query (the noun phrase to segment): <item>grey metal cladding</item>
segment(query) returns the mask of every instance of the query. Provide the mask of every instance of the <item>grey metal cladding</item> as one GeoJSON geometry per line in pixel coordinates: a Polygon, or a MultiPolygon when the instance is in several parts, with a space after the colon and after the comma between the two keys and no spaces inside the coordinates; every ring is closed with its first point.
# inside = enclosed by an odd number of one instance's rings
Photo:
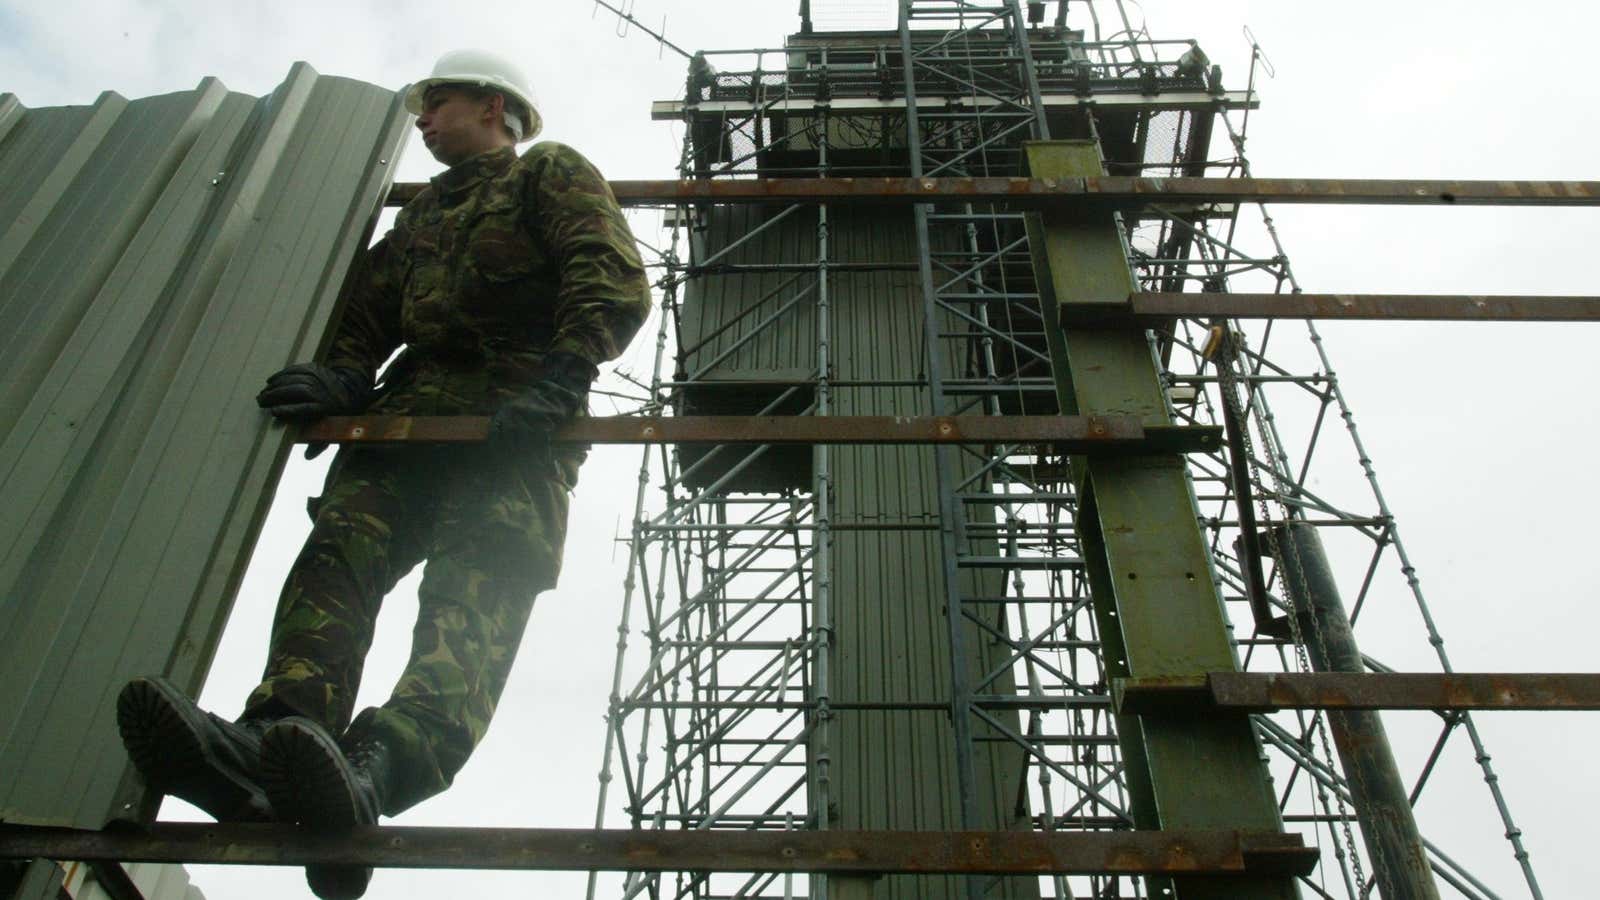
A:
{"type": "Polygon", "coordinates": [[[136,673],[164,673],[193,691],[200,686],[292,439],[257,410],[252,398],[267,373],[321,351],[349,266],[370,232],[408,120],[396,93],[369,84],[321,75],[301,62],[271,95],[261,98],[234,93],[208,78],[194,90],[130,101],[108,92],[90,106],[28,110],[10,95],[0,96],[0,302],[0,632],[0,773],[0,819],[97,826],[138,796],[116,733],[113,706],[120,684],[136,673]]]}

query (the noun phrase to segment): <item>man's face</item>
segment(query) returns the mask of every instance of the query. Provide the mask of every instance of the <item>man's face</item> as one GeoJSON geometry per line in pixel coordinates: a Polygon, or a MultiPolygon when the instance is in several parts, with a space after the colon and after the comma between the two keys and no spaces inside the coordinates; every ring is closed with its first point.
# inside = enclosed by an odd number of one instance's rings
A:
{"type": "Polygon", "coordinates": [[[428,89],[424,96],[422,112],[415,122],[430,153],[440,162],[453,166],[481,153],[512,143],[502,127],[495,97],[479,98],[449,84],[428,89]]]}

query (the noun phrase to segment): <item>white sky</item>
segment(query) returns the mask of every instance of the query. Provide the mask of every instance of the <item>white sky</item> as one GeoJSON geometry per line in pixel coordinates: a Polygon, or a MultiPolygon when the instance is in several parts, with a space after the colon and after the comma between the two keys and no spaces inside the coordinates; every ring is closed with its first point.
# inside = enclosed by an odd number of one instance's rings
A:
{"type": "MultiPolygon", "coordinates": [[[[1590,514],[1600,502],[1590,465],[1595,437],[1587,342],[1596,326],[1341,324],[1322,330],[1458,671],[1592,671],[1597,565],[1590,514]]],[[[1273,3],[1146,0],[1153,36],[1196,39],[1240,89],[1250,50],[1240,28],[1248,23],[1277,69],[1252,120],[1249,152],[1260,177],[1595,179],[1597,83],[1590,46],[1600,22],[1596,6],[1569,2],[1273,3]]],[[[210,74],[237,92],[268,93],[298,59],[322,71],[396,87],[425,74],[440,52],[480,45],[516,56],[532,74],[542,101],[547,138],[574,144],[613,178],[671,178],[682,129],[648,120],[648,102],[681,95],[683,60],[634,34],[619,39],[611,17],[584,0],[502,3],[125,2],[0,2],[0,87],[31,107],[85,103],[107,88],[131,97],[188,89],[210,74]]],[[[625,549],[637,450],[612,450],[592,456],[576,500],[562,585],[541,598],[495,727],[452,790],[397,819],[405,825],[591,826],[625,549]]],[[[1301,283],[1312,292],[1594,294],[1595,210],[1419,209],[1287,206],[1274,212],[1301,283]]],[[[1596,870],[1580,810],[1600,805],[1592,757],[1600,732],[1597,714],[1501,713],[1477,717],[1548,897],[1582,897],[1596,870]]],[[[231,716],[259,673],[275,593],[306,529],[303,499],[318,489],[321,464],[291,464],[203,699],[231,716]]],[[[796,2],[635,1],[635,13],[687,48],[777,46],[794,27],[796,2]]],[[[395,898],[518,892],[540,896],[581,896],[581,874],[380,871],[368,897],[395,898]]],[[[1482,785],[1467,772],[1459,803],[1480,833],[1445,848],[1494,876],[1490,885],[1508,897],[1524,896],[1482,785]]],[[[386,608],[361,703],[380,703],[405,657],[416,579],[405,581],[386,608]]],[[[194,879],[212,899],[306,896],[298,869],[198,869],[194,879]]],[[[1395,663],[1430,669],[1428,649],[1412,617],[1393,641],[1395,663]]],[[[420,180],[439,168],[414,141],[399,167],[400,180],[420,180]]],[[[644,373],[651,349],[642,337],[627,359],[644,373]]],[[[886,8],[890,5],[818,1],[818,10],[886,8]]],[[[1450,747],[1463,772],[1472,766],[1464,741],[1450,747]]],[[[626,824],[614,800],[609,825],[626,824]]]]}

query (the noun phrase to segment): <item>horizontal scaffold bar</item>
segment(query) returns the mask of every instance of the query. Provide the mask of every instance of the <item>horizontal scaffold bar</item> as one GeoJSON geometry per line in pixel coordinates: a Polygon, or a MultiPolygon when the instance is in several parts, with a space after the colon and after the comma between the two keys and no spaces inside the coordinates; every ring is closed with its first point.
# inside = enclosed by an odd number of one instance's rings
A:
{"type": "MultiPolygon", "coordinates": [[[[1147,426],[1129,416],[971,416],[937,417],[873,416],[764,416],[596,417],[581,419],[562,428],[553,438],[558,442],[608,444],[1051,444],[1064,453],[1166,452],[1205,452],[1221,446],[1221,428],[1202,426],[1147,426]]],[[[444,443],[484,441],[490,432],[488,416],[365,416],[361,417],[330,417],[305,425],[299,439],[304,442],[355,443],[444,443]]]]}
{"type": "MultiPolygon", "coordinates": [[[[900,204],[948,201],[1009,203],[1021,207],[1058,207],[1095,203],[1129,206],[1170,203],[1236,203],[1257,202],[1314,204],[1600,206],[1600,181],[1297,179],[1099,176],[1052,179],[1010,178],[843,178],[797,179],[784,178],[611,181],[612,189],[623,206],[652,206],[691,203],[761,203],[900,204]]],[[[404,205],[425,186],[419,183],[393,184],[388,205],[404,205]]]]}
{"type": "Polygon", "coordinates": [[[1198,317],[1317,319],[1570,322],[1575,321],[1600,321],[1600,296],[1340,294],[1137,293],[1130,296],[1129,312],[1135,316],[1155,318],[1198,317]]]}
{"type": "MultiPolygon", "coordinates": [[[[691,103],[679,100],[653,101],[650,116],[656,121],[677,121],[687,117],[720,119],[730,116],[749,115],[758,111],[765,117],[815,116],[818,109],[825,109],[830,117],[879,116],[903,112],[908,105],[903,97],[840,97],[821,101],[797,98],[766,98],[758,103],[750,99],[701,100],[691,103]]],[[[1251,92],[1170,91],[1159,94],[1101,92],[1092,97],[1058,93],[1045,93],[1041,98],[1042,105],[1048,108],[1072,108],[1091,105],[1102,111],[1111,109],[1147,112],[1182,110],[1208,112],[1218,109],[1252,109],[1260,107],[1258,98],[1251,92]]],[[[974,117],[981,109],[988,114],[1004,103],[999,100],[975,102],[967,97],[918,98],[917,107],[924,117],[941,113],[974,117]]]]}
{"type": "Polygon", "coordinates": [[[1600,674],[1544,673],[1260,673],[1218,672],[1205,675],[1116,680],[1113,684],[1114,706],[1124,713],[1147,714],[1206,705],[1258,712],[1286,709],[1381,710],[1600,710],[1600,674]]]}
{"type": "Polygon", "coordinates": [[[1182,832],[1109,832],[669,831],[368,826],[332,833],[279,825],[161,823],[103,831],[0,823],[0,859],[100,860],[251,865],[355,864],[402,868],[860,873],[865,874],[1203,874],[1218,873],[1309,874],[1318,856],[1295,833],[1208,831],[1182,832]]]}

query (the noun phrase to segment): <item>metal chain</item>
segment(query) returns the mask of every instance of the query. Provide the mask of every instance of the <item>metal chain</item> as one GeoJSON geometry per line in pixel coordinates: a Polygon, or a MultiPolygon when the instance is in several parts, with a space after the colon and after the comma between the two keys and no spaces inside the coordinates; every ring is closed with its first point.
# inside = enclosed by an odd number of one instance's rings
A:
{"type": "MultiPolygon", "coordinates": [[[[1242,447],[1234,450],[1244,453],[1270,554],[1277,560],[1284,560],[1272,522],[1271,510],[1260,472],[1261,467],[1256,465],[1251,431],[1238,395],[1238,372],[1249,372],[1241,349],[1242,335],[1226,323],[1222,344],[1224,354],[1217,365],[1221,392],[1233,416],[1245,424],[1239,431],[1242,447]]],[[[1249,411],[1256,421],[1266,452],[1273,483],[1273,495],[1279,508],[1280,520],[1286,524],[1292,519],[1284,499],[1285,487],[1282,475],[1273,461],[1279,458],[1272,432],[1265,421],[1261,404],[1251,403],[1249,411]]],[[[1350,822],[1351,816],[1340,791],[1333,790],[1344,841],[1358,889],[1365,895],[1367,882],[1350,822]]],[[[1313,671],[1304,634],[1292,601],[1287,618],[1298,666],[1303,673],[1313,671]]],[[[1318,715],[1313,729],[1318,736],[1324,763],[1331,774],[1339,771],[1328,734],[1327,715],[1318,715]]],[[[1299,595],[1309,604],[1311,597],[1303,565],[1299,564],[1297,554],[1296,565],[1287,567],[1294,574],[1299,595]]],[[[1328,653],[1319,630],[1315,635],[1326,659],[1328,653]]]]}

